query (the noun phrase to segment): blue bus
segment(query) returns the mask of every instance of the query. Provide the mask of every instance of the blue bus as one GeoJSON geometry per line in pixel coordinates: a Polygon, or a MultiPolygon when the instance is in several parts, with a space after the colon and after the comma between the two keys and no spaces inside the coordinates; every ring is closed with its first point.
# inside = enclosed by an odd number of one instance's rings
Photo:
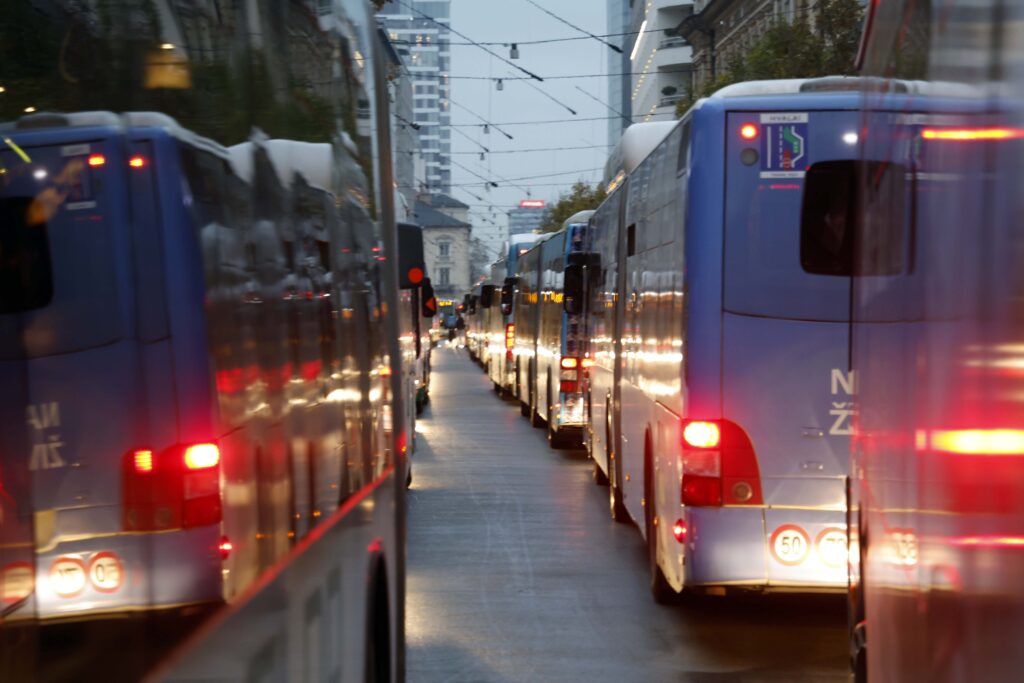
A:
{"type": "Polygon", "coordinates": [[[512,236],[504,246],[504,255],[491,266],[491,281],[495,288],[492,303],[496,312],[489,316],[487,359],[486,363],[488,374],[496,392],[502,395],[515,395],[515,368],[513,360],[513,350],[516,334],[515,309],[514,304],[518,283],[516,275],[520,259],[539,238],[537,234],[520,234],[512,236]]]}
{"type": "MultiPolygon", "coordinates": [[[[566,220],[561,230],[545,237],[527,253],[517,274],[521,282],[529,277],[536,280],[530,286],[531,300],[520,303],[527,315],[533,315],[525,334],[517,334],[515,342],[520,356],[529,359],[518,364],[520,397],[534,426],[546,426],[549,443],[558,449],[581,445],[584,417],[582,393],[585,368],[587,337],[582,306],[575,308],[568,305],[566,297],[567,273],[580,266],[587,249],[588,222],[594,211],[580,211],[566,220]]],[[[581,282],[581,275],[573,281],[581,282]]]]}
{"type": "Polygon", "coordinates": [[[348,497],[394,466],[394,455],[387,443],[385,363],[380,344],[356,344],[356,338],[383,339],[373,223],[363,207],[348,203],[340,208],[309,161],[318,157],[330,169],[332,146],[258,138],[229,150],[184,130],[166,115],[95,113],[26,116],[4,128],[3,169],[4,235],[3,384],[12,389],[3,421],[8,453],[26,454],[24,461],[4,463],[22,474],[10,490],[33,521],[32,575],[5,618],[55,619],[214,606],[237,595],[348,497]],[[304,163],[294,167],[280,157],[296,145],[304,163]]]}
{"type": "Polygon", "coordinates": [[[594,366],[589,391],[589,449],[609,487],[613,518],[635,520],[647,542],[653,598],[662,603],[683,590],[720,595],[730,590],[842,592],[846,588],[845,482],[851,422],[848,330],[850,282],[843,268],[850,217],[829,201],[844,199],[847,188],[834,181],[835,166],[857,158],[857,98],[847,78],[736,84],[698,102],[632,171],[592,217],[595,264],[588,313],[594,366]]]}
{"type": "Polygon", "coordinates": [[[938,680],[1001,681],[1018,679],[1024,660],[1019,644],[1024,622],[1024,421],[1024,258],[1024,193],[1024,73],[1021,69],[1021,4],[993,2],[911,3],[871,3],[862,44],[861,156],[865,169],[851,183],[858,191],[852,202],[862,217],[855,243],[851,363],[856,377],[856,434],[852,449],[850,495],[850,654],[855,680],[938,680]]]}

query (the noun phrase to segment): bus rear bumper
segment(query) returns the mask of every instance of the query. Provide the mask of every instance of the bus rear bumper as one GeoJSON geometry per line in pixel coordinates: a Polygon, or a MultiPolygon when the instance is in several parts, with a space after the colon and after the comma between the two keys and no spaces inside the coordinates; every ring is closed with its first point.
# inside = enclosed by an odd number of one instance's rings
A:
{"type": "Polygon", "coordinates": [[[788,509],[737,506],[733,507],[689,507],[681,509],[687,525],[687,538],[681,559],[685,587],[729,587],[781,592],[841,592],[847,589],[845,514],[838,510],[788,509]]]}
{"type": "Polygon", "coordinates": [[[35,555],[34,579],[29,580],[26,599],[8,617],[13,620],[34,619],[46,621],[65,621],[191,608],[195,606],[216,605],[223,602],[223,584],[222,563],[219,552],[219,524],[207,527],[159,533],[114,534],[58,542],[55,546],[35,555]]]}

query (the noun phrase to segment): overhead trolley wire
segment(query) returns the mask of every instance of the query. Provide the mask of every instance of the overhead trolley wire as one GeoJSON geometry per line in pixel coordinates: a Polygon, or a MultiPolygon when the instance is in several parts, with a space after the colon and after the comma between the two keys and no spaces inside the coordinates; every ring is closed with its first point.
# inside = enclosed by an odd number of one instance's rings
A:
{"type": "Polygon", "coordinates": [[[402,0],[394,0],[395,3],[415,13],[421,17],[441,27],[462,38],[492,56],[495,57],[535,80],[541,81],[545,80],[538,75],[516,64],[512,61],[488,49],[488,48],[456,30],[449,25],[438,21],[434,18],[419,10],[414,8],[410,5],[402,0]]]}
{"type": "Polygon", "coordinates": [[[622,49],[598,36],[575,25],[565,19],[545,8],[533,0],[524,0],[528,3],[548,15],[560,22],[599,42],[603,43],[614,51],[620,54],[622,53],[622,49]]]}

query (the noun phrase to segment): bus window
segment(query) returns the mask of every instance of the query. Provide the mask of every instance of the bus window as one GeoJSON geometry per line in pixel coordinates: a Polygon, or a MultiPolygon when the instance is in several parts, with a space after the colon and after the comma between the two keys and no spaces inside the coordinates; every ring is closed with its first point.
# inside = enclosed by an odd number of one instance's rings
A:
{"type": "Polygon", "coordinates": [[[804,272],[821,275],[850,276],[853,272],[854,233],[859,224],[857,189],[862,171],[872,194],[872,203],[883,203],[887,208],[885,221],[879,221],[877,217],[861,226],[859,252],[861,260],[856,272],[860,275],[894,275],[901,271],[903,261],[905,172],[902,166],[846,160],[832,160],[815,164],[807,171],[801,216],[800,259],[804,272]]]}
{"type": "Polygon", "coordinates": [[[53,288],[47,223],[30,224],[28,217],[30,207],[33,201],[31,197],[5,197],[0,197],[0,314],[19,313],[44,307],[53,299],[53,288]]]}
{"type": "MultiPolygon", "coordinates": [[[[88,168],[84,156],[66,156],[59,145],[24,148],[32,162],[24,162],[11,150],[0,150],[0,168],[6,169],[0,180],[0,359],[37,358],[103,346],[119,339],[123,336],[118,272],[114,255],[124,217],[116,200],[122,196],[122,186],[110,181],[110,167],[88,168]],[[74,201],[87,187],[91,201],[74,201]]],[[[102,143],[91,143],[91,154],[106,152],[102,143]]]]}

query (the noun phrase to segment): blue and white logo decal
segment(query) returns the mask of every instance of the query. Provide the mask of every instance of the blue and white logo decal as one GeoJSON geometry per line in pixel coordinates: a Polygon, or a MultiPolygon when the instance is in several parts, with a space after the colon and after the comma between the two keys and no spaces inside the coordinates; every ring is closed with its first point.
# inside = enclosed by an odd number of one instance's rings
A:
{"type": "Polygon", "coordinates": [[[761,170],[760,178],[803,178],[808,164],[808,113],[779,112],[761,114],[760,118],[763,133],[762,138],[761,170]]]}

